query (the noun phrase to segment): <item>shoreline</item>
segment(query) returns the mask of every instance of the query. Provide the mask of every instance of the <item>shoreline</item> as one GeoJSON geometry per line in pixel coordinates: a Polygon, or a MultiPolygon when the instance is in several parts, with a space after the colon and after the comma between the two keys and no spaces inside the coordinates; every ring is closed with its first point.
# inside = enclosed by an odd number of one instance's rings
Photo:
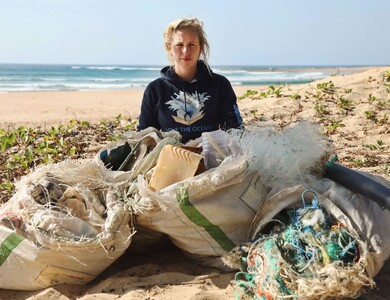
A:
{"type": "MultiPolygon", "coordinates": [[[[62,124],[66,124],[71,120],[76,120],[94,122],[98,122],[102,120],[114,118],[120,114],[125,117],[130,118],[138,118],[140,110],[144,89],[132,89],[130,90],[88,91],[25,92],[5,93],[0,94],[0,128],[6,129],[21,126],[53,126],[62,124]]],[[[238,97],[243,94],[249,89],[261,89],[265,86],[232,86],[238,97]]]]}

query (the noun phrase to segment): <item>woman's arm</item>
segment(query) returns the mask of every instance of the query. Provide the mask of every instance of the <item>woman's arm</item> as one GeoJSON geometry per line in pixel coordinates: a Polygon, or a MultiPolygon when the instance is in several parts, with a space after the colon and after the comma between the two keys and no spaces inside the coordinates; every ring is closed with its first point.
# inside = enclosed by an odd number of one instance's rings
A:
{"type": "Polygon", "coordinates": [[[234,91],[230,83],[227,79],[223,77],[224,79],[221,86],[222,90],[221,96],[222,95],[220,104],[221,108],[220,121],[219,121],[221,129],[226,130],[232,128],[244,129],[243,121],[237,104],[237,99],[234,91]]]}
{"type": "Polygon", "coordinates": [[[153,127],[160,130],[160,126],[158,120],[157,114],[156,99],[154,99],[153,94],[149,86],[145,89],[144,93],[141,106],[141,110],[139,118],[139,120],[137,128],[139,130],[145,129],[149,127],[153,127]]]}

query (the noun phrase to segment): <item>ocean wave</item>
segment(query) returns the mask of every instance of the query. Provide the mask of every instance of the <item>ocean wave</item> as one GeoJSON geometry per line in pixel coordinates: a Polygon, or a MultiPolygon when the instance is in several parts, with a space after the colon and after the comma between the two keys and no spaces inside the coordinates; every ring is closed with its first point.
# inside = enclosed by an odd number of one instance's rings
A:
{"type": "Polygon", "coordinates": [[[23,92],[46,91],[82,91],[105,90],[118,90],[136,88],[140,88],[145,87],[145,84],[139,83],[131,83],[127,83],[117,84],[103,84],[81,83],[64,83],[60,84],[40,83],[32,84],[34,83],[14,84],[0,85],[0,92],[4,93],[9,92],[23,92]]]}
{"type": "Polygon", "coordinates": [[[138,70],[143,71],[141,70],[150,71],[160,71],[161,68],[159,67],[130,67],[112,66],[71,66],[71,69],[75,69],[76,70],[80,69],[91,70],[95,70],[114,71],[119,70],[136,71],[138,70]]]}
{"type": "MultiPolygon", "coordinates": [[[[81,90],[85,91],[100,90],[113,90],[139,88],[145,88],[150,82],[159,77],[160,67],[155,66],[106,65],[75,65],[39,65],[35,66],[27,65],[18,66],[14,68],[9,67],[0,69],[0,92],[47,91],[54,91],[81,90]]],[[[330,75],[324,70],[318,69],[300,69],[294,70],[263,68],[252,68],[243,66],[242,68],[226,67],[216,67],[213,71],[228,78],[232,85],[269,85],[303,83],[324,78],[330,75]]]]}
{"type": "Polygon", "coordinates": [[[270,73],[267,72],[263,73],[254,74],[250,73],[243,75],[235,76],[237,75],[225,75],[232,83],[235,82],[275,82],[273,83],[282,82],[287,82],[295,80],[300,80],[304,81],[321,79],[327,76],[325,73],[319,72],[292,73],[286,72],[270,73]]]}

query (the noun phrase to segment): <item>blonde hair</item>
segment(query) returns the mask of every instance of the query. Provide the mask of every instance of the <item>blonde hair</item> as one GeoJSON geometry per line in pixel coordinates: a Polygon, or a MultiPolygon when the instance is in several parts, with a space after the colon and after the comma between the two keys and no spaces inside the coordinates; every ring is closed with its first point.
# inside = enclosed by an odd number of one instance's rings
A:
{"type": "Polygon", "coordinates": [[[172,59],[170,55],[169,56],[174,33],[181,30],[190,30],[197,33],[199,39],[200,49],[200,57],[205,63],[207,67],[209,67],[208,62],[210,47],[207,39],[206,34],[203,28],[203,22],[196,18],[182,18],[184,19],[179,19],[169,23],[164,33],[164,43],[167,54],[169,61],[173,63],[172,59]]]}

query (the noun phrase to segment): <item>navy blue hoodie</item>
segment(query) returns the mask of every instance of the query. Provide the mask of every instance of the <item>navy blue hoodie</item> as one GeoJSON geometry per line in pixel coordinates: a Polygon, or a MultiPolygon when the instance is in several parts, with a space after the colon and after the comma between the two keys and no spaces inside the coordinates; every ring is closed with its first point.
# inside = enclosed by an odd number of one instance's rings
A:
{"type": "Polygon", "coordinates": [[[224,76],[209,71],[204,62],[200,60],[197,65],[197,72],[195,78],[190,82],[182,81],[175,72],[172,67],[166,66],[161,71],[161,77],[153,81],[146,87],[143,98],[139,120],[138,131],[148,127],[152,127],[164,131],[176,130],[181,134],[183,143],[201,136],[202,132],[213,131],[219,129],[242,128],[243,124],[237,104],[236,96],[230,83],[224,76]]]}

